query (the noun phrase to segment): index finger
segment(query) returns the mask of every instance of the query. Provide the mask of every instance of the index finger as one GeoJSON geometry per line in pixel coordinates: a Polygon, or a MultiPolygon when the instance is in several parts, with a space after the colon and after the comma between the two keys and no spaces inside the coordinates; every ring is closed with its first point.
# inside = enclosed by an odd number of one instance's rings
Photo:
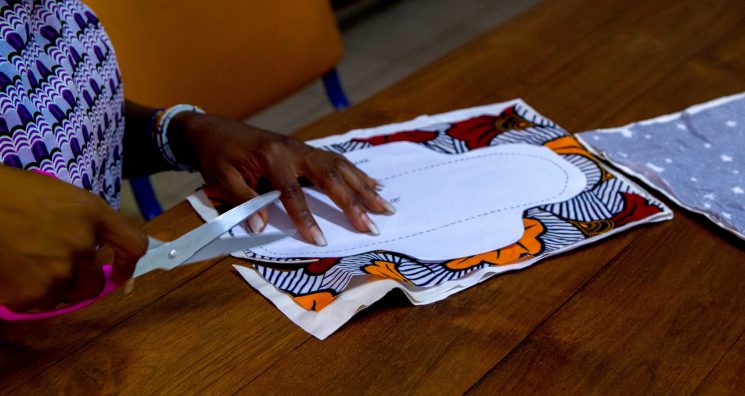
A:
{"type": "Polygon", "coordinates": [[[274,188],[281,192],[280,198],[289,216],[304,239],[309,242],[321,246],[326,246],[327,242],[320,228],[317,224],[308,207],[306,202],[304,193],[291,166],[289,165],[290,161],[277,161],[268,166],[269,172],[268,177],[274,188]]]}

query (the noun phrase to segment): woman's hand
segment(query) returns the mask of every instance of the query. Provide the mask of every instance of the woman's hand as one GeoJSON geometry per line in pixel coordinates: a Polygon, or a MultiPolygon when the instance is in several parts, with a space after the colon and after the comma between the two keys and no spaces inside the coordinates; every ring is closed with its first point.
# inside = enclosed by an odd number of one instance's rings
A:
{"type": "MultiPolygon", "coordinates": [[[[240,204],[258,195],[255,189],[262,179],[268,180],[272,187],[281,192],[281,200],[290,217],[303,237],[309,242],[322,246],[326,245],[326,240],[308,208],[298,178],[308,179],[328,195],[343,211],[353,226],[359,231],[378,234],[377,228],[368,215],[367,210],[376,213],[394,213],[393,207],[376,193],[378,183],[340,155],[313,148],[293,138],[271,132],[218,116],[194,113],[181,113],[175,117],[172,123],[176,133],[183,133],[190,147],[182,151],[189,151],[197,163],[206,182],[233,205],[240,204]]],[[[268,220],[266,210],[248,220],[253,232],[262,231],[268,220]]]]}
{"type": "Polygon", "coordinates": [[[147,236],[139,229],[131,225],[111,208],[98,196],[52,177],[0,165],[0,214],[2,221],[0,228],[0,305],[8,305],[15,309],[50,308],[61,302],[76,302],[96,296],[103,288],[104,282],[102,270],[96,261],[97,246],[106,243],[114,247],[115,253],[113,280],[119,285],[131,277],[136,262],[144,253],[147,247],[147,236]]]}

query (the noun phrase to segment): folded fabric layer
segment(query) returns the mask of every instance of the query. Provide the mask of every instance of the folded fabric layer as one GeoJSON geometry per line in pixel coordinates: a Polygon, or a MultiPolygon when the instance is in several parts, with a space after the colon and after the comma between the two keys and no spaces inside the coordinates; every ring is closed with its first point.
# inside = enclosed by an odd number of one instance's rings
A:
{"type": "MultiPolygon", "coordinates": [[[[322,339],[333,333],[355,314],[376,301],[393,289],[401,289],[414,304],[427,304],[438,301],[502,272],[524,268],[546,257],[576,248],[642,223],[666,220],[673,217],[670,210],[623,176],[606,169],[570,135],[551,121],[543,117],[519,99],[509,102],[461,110],[433,116],[422,116],[407,122],[351,132],[309,142],[314,146],[340,153],[348,153],[396,142],[412,142],[433,151],[449,155],[454,158],[484,147],[518,143],[548,148],[581,171],[585,179],[585,187],[571,199],[561,202],[537,204],[522,213],[523,234],[516,243],[483,253],[455,259],[423,261],[403,254],[382,250],[372,250],[365,253],[307,261],[308,257],[288,258],[285,264],[263,262],[268,258],[249,251],[236,256],[252,259],[253,267],[235,266],[244,279],[270,300],[288,317],[311,334],[322,339]]],[[[204,219],[212,218],[225,209],[220,200],[206,189],[190,197],[189,201],[204,219]]]]}
{"type": "Polygon", "coordinates": [[[576,136],[586,147],[628,173],[638,177],[683,207],[706,216],[716,224],[745,240],[745,94],[737,94],[692,107],[682,112],[663,116],[618,128],[604,129],[582,133],[576,136]]]}

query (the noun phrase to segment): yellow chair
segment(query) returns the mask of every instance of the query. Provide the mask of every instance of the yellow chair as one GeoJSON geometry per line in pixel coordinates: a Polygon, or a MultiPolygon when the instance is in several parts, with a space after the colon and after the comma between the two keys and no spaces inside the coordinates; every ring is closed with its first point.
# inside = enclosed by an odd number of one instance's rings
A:
{"type": "Polygon", "coordinates": [[[328,0],[213,0],[209,1],[183,0],[90,0],[86,3],[96,12],[113,43],[122,71],[125,93],[128,98],[146,105],[158,107],[184,102],[198,105],[209,112],[239,118],[243,118],[282,98],[334,68],[341,58],[342,44],[334,15],[328,0]]]}
{"type": "MultiPolygon", "coordinates": [[[[337,109],[348,105],[334,70],[342,55],[342,43],[332,8],[328,0],[217,0],[205,1],[187,0],[87,0],[87,4],[94,10],[111,39],[122,71],[124,91],[127,98],[152,107],[163,107],[179,103],[193,103],[209,112],[236,118],[244,118],[290,94],[322,75],[330,100],[337,109]]],[[[148,179],[132,180],[136,197],[143,216],[148,219],[161,212],[148,179]],[[146,208],[149,199],[156,207],[146,208]]]]}

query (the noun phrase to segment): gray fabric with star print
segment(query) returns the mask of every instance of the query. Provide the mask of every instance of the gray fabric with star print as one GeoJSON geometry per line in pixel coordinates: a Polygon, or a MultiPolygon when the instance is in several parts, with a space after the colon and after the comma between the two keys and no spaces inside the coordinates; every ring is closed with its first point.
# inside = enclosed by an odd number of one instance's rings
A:
{"type": "Polygon", "coordinates": [[[581,142],[589,149],[625,171],[640,178],[687,209],[703,214],[719,225],[745,239],[745,94],[740,94],[692,107],[682,112],[628,125],[624,127],[586,132],[577,135],[581,142]]]}

